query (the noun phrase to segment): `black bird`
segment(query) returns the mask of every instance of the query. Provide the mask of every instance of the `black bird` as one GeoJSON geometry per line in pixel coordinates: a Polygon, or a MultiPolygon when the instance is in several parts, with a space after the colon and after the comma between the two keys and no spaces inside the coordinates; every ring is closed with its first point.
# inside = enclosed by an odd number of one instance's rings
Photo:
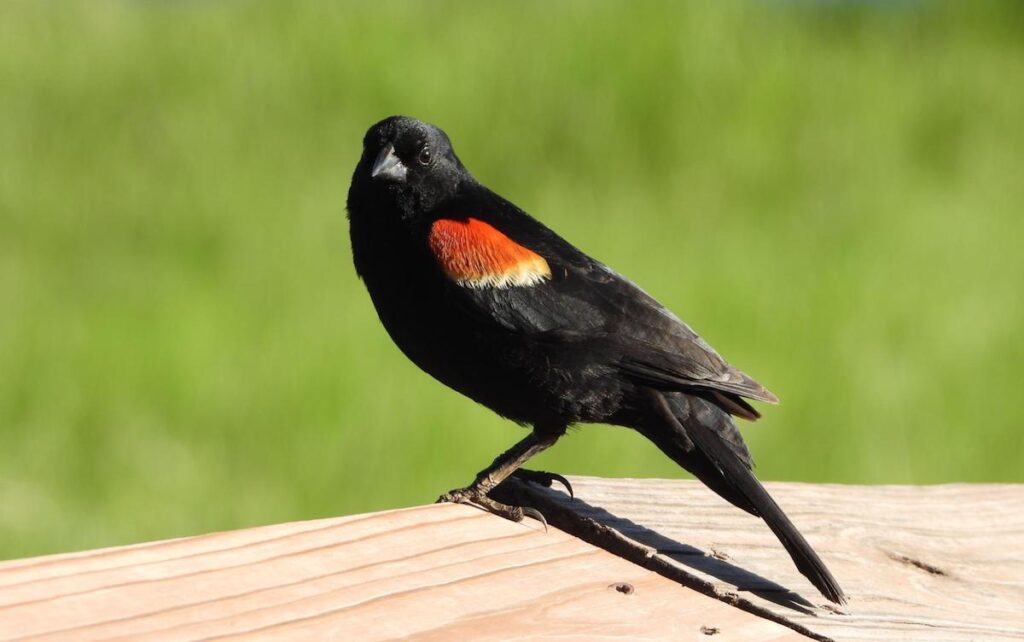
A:
{"type": "Polygon", "coordinates": [[[534,218],[478,182],[456,156],[448,137],[439,127],[398,115],[374,124],[365,135],[362,156],[354,172],[347,202],[354,262],[386,331],[406,356],[435,379],[515,422],[533,427],[531,433],[483,470],[469,487],[449,492],[440,499],[475,504],[512,519],[522,519],[522,509],[498,503],[486,495],[534,455],[553,445],[573,423],[601,422],[633,428],[657,445],[665,454],[735,506],[764,519],[804,575],[832,602],[844,603],[844,593],[826,566],[752,473],[752,456],[730,416],[753,420],[761,416],[745,399],[776,403],[777,397],[728,362],[682,321],[629,280],[579,250],[534,218]]]}

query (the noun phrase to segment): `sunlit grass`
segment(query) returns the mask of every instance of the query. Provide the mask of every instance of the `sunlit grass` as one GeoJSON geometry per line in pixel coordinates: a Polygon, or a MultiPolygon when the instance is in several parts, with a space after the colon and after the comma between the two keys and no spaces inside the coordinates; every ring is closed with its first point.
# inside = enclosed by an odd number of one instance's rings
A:
{"type": "MultiPolygon", "coordinates": [[[[746,430],[764,478],[871,483],[1020,480],[1024,469],[1021,385],[1024,209],[1024,45],[1016,3],[721,3],[415,4],[82,2],[60,4],[8,2],[0,11],[0,558],[426,502],[472,476],[521,430],[443,388],[411,366],[390,343],[351,268],[343,201],[365,127],[392,112],[419,116],[446,128],[464,160],[479,178],[646,288],[702,332],[724,355],[779,394],[784,403],[746,430]]],[[[638,436],[618,428],[592,427],[572,434],[538,465],[572,474],[680,476],[681,472],[638,436]]]]}

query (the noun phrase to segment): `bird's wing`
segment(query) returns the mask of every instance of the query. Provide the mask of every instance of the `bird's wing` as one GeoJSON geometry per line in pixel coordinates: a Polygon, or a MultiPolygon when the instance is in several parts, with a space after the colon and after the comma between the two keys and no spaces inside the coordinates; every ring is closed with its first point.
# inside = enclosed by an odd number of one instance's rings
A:
{"type": "Polygon", "coordinates": [[[757,413],[738,396],[774,403],[778,399],[753,379],[728,364],[707,342],[635,284],[587,255],[518,209],[508,216],[442,218],[433,224],[428,244],[447,281],[446,293],[460,310],[491,331],[530,335],[567,333],[602,338],[601,354],[612,355],[621,373],[639,383],[664,390],[689,390],[697,388],[720,392],[719,401],[735,410],[734,414],[756,418],[757,413]]]}

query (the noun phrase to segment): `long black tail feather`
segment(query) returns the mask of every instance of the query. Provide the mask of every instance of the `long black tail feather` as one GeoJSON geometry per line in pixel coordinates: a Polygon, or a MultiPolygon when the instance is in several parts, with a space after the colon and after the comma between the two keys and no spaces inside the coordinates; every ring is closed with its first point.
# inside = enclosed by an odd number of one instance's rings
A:
{"type": "Polygon", "coordinates": [[[662,393],[675,418],[660,430],[644,432],[662,451],[728,501],[752,514],[762,517],[789,553],[797,568],[828,600],[839,604],[845,603],[846,598],[839,584],[813,549],[753,474],[749,454],[738,432],[727,413],[707,400],[682,393],[662,393]],[[671,435],[681,429],[686,432],[684,436],[671,435]]]}

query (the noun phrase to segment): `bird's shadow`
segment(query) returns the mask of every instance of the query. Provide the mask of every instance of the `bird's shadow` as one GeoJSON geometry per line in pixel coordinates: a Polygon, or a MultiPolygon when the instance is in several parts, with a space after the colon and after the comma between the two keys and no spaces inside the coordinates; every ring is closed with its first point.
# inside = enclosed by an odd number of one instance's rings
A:
{"type": "Polygon", "coordinates": [[[712,584],[679,568],[674,573],[672,565],[649,565],[640,562],[647,555],[643,547],[656,550],[659,555],[669,558],[678,564],[735,587],[737,591],[749,592],[782,607],[813,616],[817,607],[800,595],[764,577],[691,545],[678,542],[631,520],[614,514],[601,507],[592,505],[579,498],[573,498],[552,489],[511,478],[490,493],[498,501],[536,509],[553,525],[587,542],[646,567],[666,577],[707,594],[712,584]],[[631,551],[621,538],[608,536],[607,528],[640,545],[631,551]]]}

